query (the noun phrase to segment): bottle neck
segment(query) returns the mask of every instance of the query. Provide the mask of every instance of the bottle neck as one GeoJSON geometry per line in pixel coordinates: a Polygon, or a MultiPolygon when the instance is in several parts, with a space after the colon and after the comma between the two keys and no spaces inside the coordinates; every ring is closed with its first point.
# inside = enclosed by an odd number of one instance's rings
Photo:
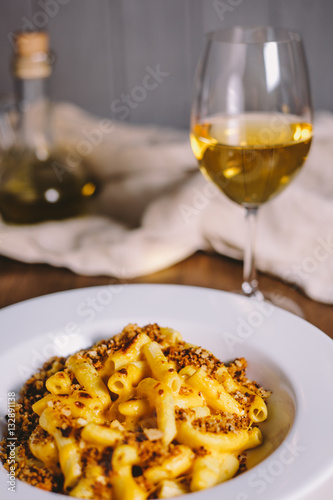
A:
{"type": "Polygon", "coordinates": [[[50,104],[47,97],[48,93],[48,78],[44,77],[38,78],[25,78],[15,77],[15,84],[16,96],[19,120],[18,123],[18,140],[21,147],[27,148],[35,151],[37,158],[44,161],[49,155],[51,145],[50,116],[50,104]]]}

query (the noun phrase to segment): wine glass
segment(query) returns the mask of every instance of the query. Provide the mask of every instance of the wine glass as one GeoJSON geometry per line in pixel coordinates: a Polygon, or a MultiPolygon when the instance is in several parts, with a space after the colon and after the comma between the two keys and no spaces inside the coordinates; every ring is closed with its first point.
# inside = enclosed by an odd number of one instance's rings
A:
{"type": "Polygon", "coordinates": [[[229,29],[212,32],[207,35],[205,46],[199,61],[195,81],[191,120],[191,146],[204,176],[215,183],[227,197],[244,208],[248,227],[248,235],[244,251],[244,261],[242,293],[263,300],[263,294],[259,291],[254,260],[254,237],[258,208],[280,192],[289,184],[302,167],[310,148],[312,137],[312,110],[307,67],[301,38],[298,33],[272,27],[244,27],[236,26],[229,29]]]}

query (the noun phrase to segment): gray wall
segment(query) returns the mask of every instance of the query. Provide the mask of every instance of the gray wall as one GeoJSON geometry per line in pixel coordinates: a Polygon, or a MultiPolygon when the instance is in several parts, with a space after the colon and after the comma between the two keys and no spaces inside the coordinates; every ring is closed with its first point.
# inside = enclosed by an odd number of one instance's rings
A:
{"type": "Polygon", "coordinates": [[[13,31],[34,27],[47,29],[50,33],[52,47],[57,56],[52,81],[52,97],[57,100],[69,100],[98,115],[122,119],[135,123],[155,123],[180,127],[188,127],[193,74],[203,41],[203,34],[210,30],[237,24],[269,24],[296,29],[302,33],[308,57],[314,104],[317,109],[333,109],[333,0],[327,0],[0,0],[0,96],[11,92],[12,86],[9,70],[9,61],[12,50],[10,39],[13,31]],[[135,98],[127,104],[121,102],[125,95],[132,92],[135,98]],[[155,79],[148,74],[158,67],[163,74],[155,79]],[[139,88],[144,82],[148,84],[147,95],[139,88]]]}

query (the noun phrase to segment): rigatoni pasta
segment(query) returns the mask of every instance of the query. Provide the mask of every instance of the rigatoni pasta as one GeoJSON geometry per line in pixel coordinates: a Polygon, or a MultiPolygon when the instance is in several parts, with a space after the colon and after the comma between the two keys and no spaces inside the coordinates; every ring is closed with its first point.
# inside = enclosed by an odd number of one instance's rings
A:
{"type": "MultiPolygon", "coordinates": [[[[270,393],[248,379],[245,374],[246,362],[242,357],[226,365],[205,349],[185,343],[178,331],[154,324],[143,327],[128,325],[121,334],[65,358],[53,358],[25,384],[17,410],[17,422],[20,427],[20,438],[17,448],[17,477],[43,489],[64,493],[73,497],[100,500],[142,500],[150,498],[166,498],[211,487],[231,478],[241,469],[245,469],[245,450],[261,445],[263,437],[257,424],[267,418],[266,400],[270,393]]],[[[2,451],[2,461],[6,464],[6,454],[2,451]]]]}

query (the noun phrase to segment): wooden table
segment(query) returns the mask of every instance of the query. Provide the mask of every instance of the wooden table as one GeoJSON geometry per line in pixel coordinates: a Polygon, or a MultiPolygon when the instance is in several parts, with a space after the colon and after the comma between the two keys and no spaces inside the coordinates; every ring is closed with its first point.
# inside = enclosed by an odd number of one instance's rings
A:
{"type": "MultiPolygon", "coordinates": [[[[27,299],[54,292],[85,287],[115,283],[120,281],[107,277],[90,277],[77,275],[66,269],[53,267],[42,264],[27,264],[0,257],[0,308],[27,299]]],[[[230,291],[239,289],[242,277],[242,263],[216,254],[211,254],[199,252],[184,261],[158,273],[132,280],[126,280],[126,283],[166,283],[192,285],[230,291]]],[[[307,320],[322,330],[333,339],[333,307],[313,301],[307,297],[300,291],[266,275],[259,275],[261,290],[274,292],[294,300],[302,309],[307,320]]]]}

